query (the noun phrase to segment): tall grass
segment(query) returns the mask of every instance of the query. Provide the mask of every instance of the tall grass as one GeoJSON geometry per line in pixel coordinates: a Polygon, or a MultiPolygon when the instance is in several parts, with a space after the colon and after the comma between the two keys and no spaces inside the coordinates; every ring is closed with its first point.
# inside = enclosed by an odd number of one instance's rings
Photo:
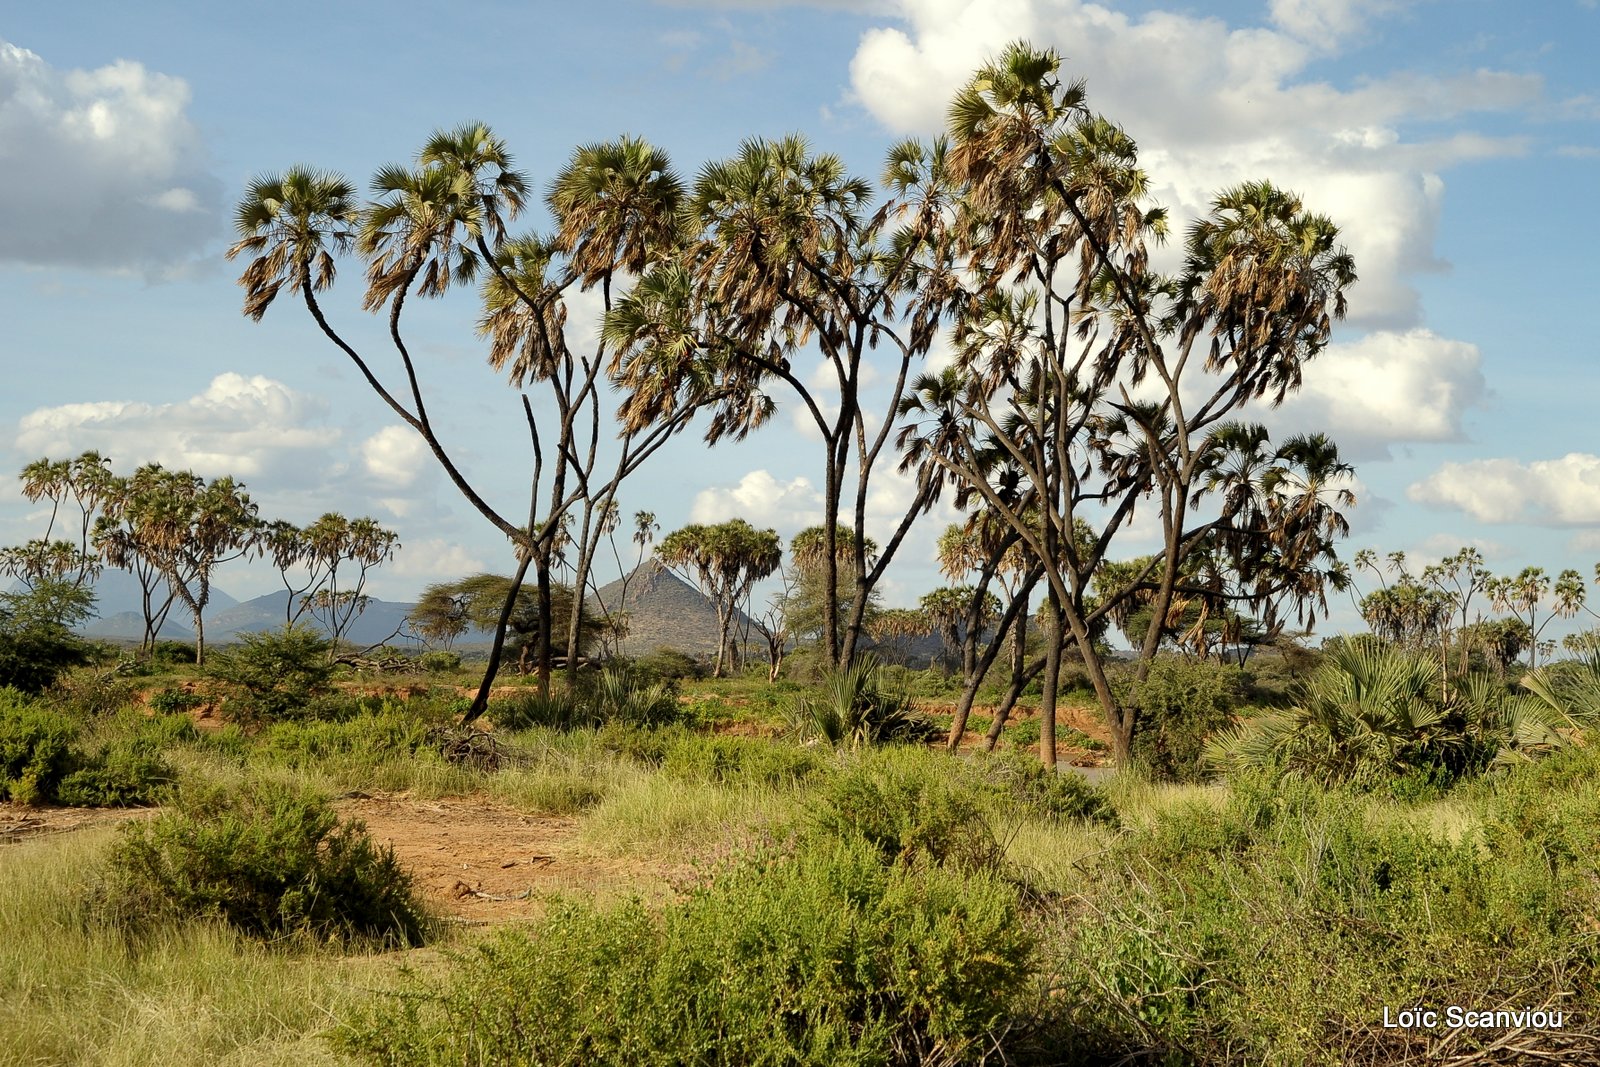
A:
{"type": "Polygon", "coordinates": [[[113,833],[99,830],[8,846],[0,863],[0,1063],[25,1067],[68,1064],[125,1067],[136,1065],[276,1065],[310,1067],[356,1062],[334,1052],[319,1035],[351,1010],[364,988],[388,983],[391,965],[376,958],[340,959],[324,953],[278,953],[214,923],[163,925],[141,936],[91,920],[83,903],[88,885],[99,873],[113,833]]]}

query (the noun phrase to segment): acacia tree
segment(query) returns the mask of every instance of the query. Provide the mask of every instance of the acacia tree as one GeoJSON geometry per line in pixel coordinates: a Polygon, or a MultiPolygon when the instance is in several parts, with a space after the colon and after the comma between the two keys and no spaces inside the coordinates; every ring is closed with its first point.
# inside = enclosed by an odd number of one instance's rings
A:
{"type": "Polygon", "coordinates": [[[666,535],[657,551],[658,558],[669,567],[686,568],[697,586],[712,602],[717,612],[719,627],[719,643],[712,676],[721,677],[725,659],[731,663],[733,657],[729,644],[733,614],[740,604],[747,601],[754,584],[776,572],[781,562],[781,542],[775,529],[758,530],[741,518],[714,525],[692,524],[666,535]]]}
{"type": "MultiPolygon", "coordinates": [[[[570,511],[581,511],[577,581],[583,583],[604,515],[620,483],[684,425],[709,397],[696,383],[658,393],[647,418],[626,417],[608,480],[600,473],[600,439],[607,366],[605,343],[568,345],[566,303],[567,294],[599,286],[609,307],[616,283],[636,276],[673,248],[680,186],[662,154],[635,139],[582,148],[557,179],[549,201],[557,226],[553,237],[509,237],[506,227],[528,203],[530,182],[513,165],[505,145],[483,124],[470,123],[430,137],[411,166],[384,166],[372,180],[373,203],[359,204],[353,186],[341,176],[299,167],[251,183],[236,213],[239,238],[227,255],[250,257],[239,283],[246,288],[244,314],[258,320],[285,287],[298,295],[323,333],[348,357],[384,404],[423,439],[457,490],[514,545],[519,565],[501,612],[494,651],[468,718],[482,713],[521,582],[532,565],[538,602],[537,659],[541,688],[548,691],[553,633],[552,574],[570,511]],[[408,296],[437,297],[482,277],[480,332],[490,340],[489,362],[520,390],[537,383],[555,410],[554,426],[541,429],[529,391],[520,395],[532,453],[528,516],[521,523],[506,517],[478,493],[434,429],[418,368],[401,327],[408,296]],[[402,375],[403,387],[391,390],[365,356],[331,325],[317,297],[335,280],[337,257],[354,250],[366,267],[365,308],[387,316],[389,340],[402,375]]],[[[574,624],[567,631],[569,654],[580,639],[574,624]]]]}
{"type": "Polygon", "coordinates": [[[463,597],[453,592],[446,586],[434,585],[427,588],[407,615],[406,621],[414,633],[431,646],[436,644],[444,650],[449,650],[457,638],[471,626],[471,617],[463,597]]]}
{"type": "MultiPolygon", "coordinates": [[[[205,663],[204,612],[209,603],[212,573],[221,564],[245,557],[257,550],[263,532],[256,508],[242,485],[230,477],[220,477],[210,482],[187,471],[170,471],[158,464],[148,464],[117,485],[93,536],[96,546],[115,567],[144,568],[160,577],[168,589],[190,612],[196,637],[196,663],[205,663]]],[[[151,594],[146,586],[147,639],[154,635],[149,631],[151,594]]]]}
{"type": "MultiPolygon", "coordinates": [[[[1040,753],[1054,764],[1054,705],[1062,640],[1073,639],[1108,720],[1118,761],[1129,759],[1140,709],[1112,694],[1091,630],[1132,588],[1090,597],[1094,573],[1140,507],[1151,507],[1159,518],[1160,548],[1134,586],[1150,586],[1153,617],[1166,619],[1190,553],[1218,538],[1248,578],[1247,603],[1290,590],[1301,614],[1320,605],[1330,563],[1326,485],[1298,508],[1271,503],[1275,490],[1230,495],[1208,480],[1232,445],[1224,430],[1239,409],[1254,400],[1276,405],[1299,386],[1302,366],[1325,346],[1355,273],[1331,220],[1306,211],[1298,198],[1261,181],[1224,190],[1188,231],[1183,264],[1174,275],[1153,270],[1147,247],[1168,232],[1167,213],[1148,202],[1148,182],[1131,137],[1087,107],[1083,85],[1061,82],[1059,55],[1017,43],[979,71],[950,105],[949,140],[897,147],[897,182],[909,199],[951,205],[921,218],[922,275],[951,282],[926,286],[920,302],[940,301],[955,314],[956,363],[947,375],[921,377],[902,411],[913,421],[910,444],[980,496],[1042,562],[1048,618],[1064,624],[1047,643],[1040,753]],[[991,453],[998,448],[1019,475],[1008,490],[990,483],[991,453]],[[1073,534],[1080,519],[1094,530],[1087,547],[1073,534]]],[[[1161,627],[1151,627],[1139,651],[1138,674],[1147,672],[1161,640],[1161,627]]]]}

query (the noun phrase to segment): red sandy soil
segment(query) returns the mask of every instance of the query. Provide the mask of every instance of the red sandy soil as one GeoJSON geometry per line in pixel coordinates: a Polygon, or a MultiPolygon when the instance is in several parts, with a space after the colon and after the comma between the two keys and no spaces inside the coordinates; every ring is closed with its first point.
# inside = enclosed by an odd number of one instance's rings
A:
{"type": "Polygon", "coordinates": [[[413,873],[418,890],[442,913],[473,923],[532,918],[542,913],[549,894],[560,893],[582,898],[669,894],[667,879],[682,872],[665,863],[588,855],[576,842],[577,821],[571,818],[530,815],[480,798],[413,799],[404,794],[351,797],[335,804],[342,817],[362,820],[375,841],[392,846],[404,866],[413,873]]]}
{"type": "MultiPolygon", "coordinates": [[[[535,816],[480,798],[414,799],[405,794],[371,795],[359,794],[335,802],[341,818],[362,820],[376,842],[392,846],[403,865],[414,875],[416,887],[437,913],[472,924],[535,918],[543,912],[550,894],[560,893],[582,898],[671,895],[669,880],[685,876],[689,870],[664,863],[590,856],[577,846],[575,819],[535,816]]],[[[0,848],[29,838],[117,824],[155,815],[156,809],[120,809],[27,808],[0,803],[0,848]]]]}

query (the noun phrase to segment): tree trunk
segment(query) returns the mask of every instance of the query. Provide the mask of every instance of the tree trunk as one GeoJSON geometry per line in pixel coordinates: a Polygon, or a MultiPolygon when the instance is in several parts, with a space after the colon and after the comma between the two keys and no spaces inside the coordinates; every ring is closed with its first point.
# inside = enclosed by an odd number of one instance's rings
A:
{"type": "Polygon", "coordinates": [[[829,665],[836,668],[841,666],[840,657],[838,582],[839,571],[837,542],[840,484],[841,480],[835,467],[832,442],[829,442],[829,468],[826,475],[824,530],[825,601],[824,608],[824,642],[827,652],[829,665]]]}
{"type": "Polygon", "coordinates": [[[1048,595],[1049,613],[1046,625],[1046,645],[1045,672],[1040,713],[1040,760],[1047,768],[1054,770],[1057,764],[1056,741],[1056,711],[1061,662],[1064,643],[1061,623],[1062,615],[1058,598],[1052,585],[1048,595]]]}
{"type": "Polygon", "coordinates": [[[994,713],[993,720],[985,741],[985,751],[994,751],[1009,716],[1031,676],[1026,663],[1026,646],[1028,617],[1027,606],[1027,595],[1030,587],[1026,587],[1019,596],[1023,602],[1023,609],[1018,616],[1012,643],[1011,664],[1011,679],[1006,693],[994,713]]]}
{"type": "Polygon", "coordinates": [[[517,570],[512,579],[497,624],[485,672],[477,693],[462,721],[463,726],[472,723],[487,710],[492,686],[502,658],[506,631],[531,558],[531,553],[522,553],[517,570]]]}
{"type": "MultiPolygon", "coordinates": [[[[719,603],[717,607],[719,623],[719,642],[713,672],[713,678],[721,678],[728,649],[732,617],[732,606],[719,603]]],[[[731,670],[731,656],[728,663],[731,670]]]]}
{"type": "Polygon", "coordinates": [[[586,506],[580,538],[579,554],[574,579],[574,609],[568,625],[567,642],[567,672],[569,685],[576,684],[581,651],[583,610],[589,574],[592,568],[594,555],[598,548],[600,532],[593,519],[596,508],[603,509],[609,504],[610,497],[586,506]]]}
{"type": "MultiPolygon", "coordinates": [[[[970,648],[964,651],[964,685],[946,745],[952,752],[957,750],[964,735],[978,689],[997,658],[1008,634],[1015,632],[1019,635],[1012,643],[1015,648],[1025,642],[1027,605],[1033,582],[1030,578],[1018,591],[996,625],[995,630],[980,656],[974,661],[970,648]]],[[[1019,673],[1013,655],[1013,675],[1019,673]]]]}
{"type": "Polygon", "coordinates": [[[553,608],[550,569],[547,552],[541,552],[536,571],[537,599],[540,624],[537,639],[537,655],[536,668],[538,683],[537,690],[541,698],[549,698],[552,669],[552,648],[553,608]]]}

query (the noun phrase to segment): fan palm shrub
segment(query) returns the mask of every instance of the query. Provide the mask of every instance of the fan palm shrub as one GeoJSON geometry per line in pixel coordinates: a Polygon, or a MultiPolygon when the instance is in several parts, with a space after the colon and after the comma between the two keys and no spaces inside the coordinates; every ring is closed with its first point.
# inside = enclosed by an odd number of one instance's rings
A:
{"type": "Polygon", "coordinates": [[[883,676],[880,663],[873,655],[858,656],[852,665],[827,671],[816,688],[798,696],[787,711],[791,730],[801,741],[856,747],[888,741],[924,739],[937,729],[915,710],[913,700],[903,688],[892,688],[883,676]]]}
{"type": "Polygon", "coordinates": [[[1225,772],[1265,767],[1328,784],[1343,782],[1368,785],[1416,771],[1456,778],[1493,764],[1522,760],[1562,746],[1576,727],[1593,722],[1600,705],[1600,662],[1585,675],[1588,681],[1557,684],[1551,676],[1535,672],[1529,676],[1526,694],[1513,695],[1487,675],[1473,674],[1446,681],[1437,662],[1429,657],[1373,639],[1347,641],[1333,651],[1305,685],[1297,703],[1217,734],[1205,745],[1204,760],[1211,768],[1225,772]]]}

